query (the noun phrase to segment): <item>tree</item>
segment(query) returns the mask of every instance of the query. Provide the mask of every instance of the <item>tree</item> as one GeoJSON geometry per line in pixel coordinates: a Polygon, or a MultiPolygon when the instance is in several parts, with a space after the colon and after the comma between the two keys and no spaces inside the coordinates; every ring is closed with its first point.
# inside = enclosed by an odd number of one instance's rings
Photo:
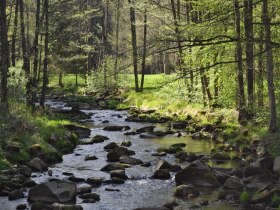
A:
{"type": "Polygon", "coordinates": [[[278,130],[277,123],[276,102],[275,94],[274,77],[274,61],[272,48],[271,43],[271,28],[270,23],[271,25],[271,20],[268,9],[268,0],[263,0],[263,7],[262,14],[263,24],[265,32],[265,45],[266,55],[267,75],[268,92],[269,100],[269,112],[270,116],[269,123],[269,131],[271,132],[275,132],[278,130]]]}
{"type": "Polygon", "coordinates": [[[1,67],[0,65],[1,71],[1,107],[4,114],[8,109],[8,89],[7,80],[8,76],[9,60],[9,48],[7,32],[7,24],[6,5],[6,0],[1,0],[3,1],[0,1],[0,33],[1,41],[0,39],[1,47],[0,46],[1,53],[1,57],[0,61],[1,67]]]}
{"type": "Polygon", "coordinates": [[[43,73],[43,81],[41,95],[40,102],[40,106],[43,107],[44,107],[45,101],[46,92],[48,80],[48,71],[47,73],[48,68],[48,64],[49,48],[49,10],[48,12],[49,8],[48,0],[45,0],[44,4],[45,22],[45,39],[44,52],[44,56],[43,73]]]}

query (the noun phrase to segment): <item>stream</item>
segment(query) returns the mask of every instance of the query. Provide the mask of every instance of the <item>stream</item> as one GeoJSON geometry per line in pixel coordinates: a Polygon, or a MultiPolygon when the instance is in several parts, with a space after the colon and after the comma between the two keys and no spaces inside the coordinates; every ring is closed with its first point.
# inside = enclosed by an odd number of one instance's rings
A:
{"type": "MultiPolygon", "coordinates": [[[[160,147],[168,146],[175,143],[186,143],[185,151],[200,154],[208,154],[216,146],[210,141],[203,141],[193,140],[186,134],[179,138],[172,135],[160,138],[150,139],[142,139],[137,135],[124,135],[123,132],[112,132],[103,130],[104,126],[117,125],[129,125],[132,131],[145,126],[154,125],[149,123],[142,123],[126,122],[125,119],[128,115],[127,111],[103,110],[82,110],[83,112],[92,114],[91,120],[85,123],[91,130],[91,137],[98,135],[106,136],[110,139],[102,143],[89,145],[78,145],[72,154],[64,155],[62,162],[49,167],[53,172],[52,177],[49,176],[47,172],[43,173],[32,173],[33,180],[37,183],[42,183],[52,178],[56,178],[65,180],[69,177],[61,174],[64,172],[69,172],[80,178],[99,177],[106,180],[110,179],[110,174],[99,170],[107,164],[106,151],[102,148],[110,142],[120,143],[123,141],[131,141],[132,145],[129,149],[137,152],[133,157],[137,158],[145,162],[151,162],[151,167],[134,166],[126,169],[126,173],[129,178],[125,183],[120,185],[108,184],[104,184],[97,188],[93,188],[92,192],[98,193],[102,199],[98,202],[89,204],[85,204],[77,197],[77,204],[81,204],[85,210],[130,210],[141,207],[160,207],[176,198],[173,197],[173,190],[176,185],[174,178],[175,173],[171,173],[173,179],[165,180],[150,179],[155,170],[155,165],[159,159],[163,159],[173,164],[178,163],[176,159],[173,155],[167,155],[163,157],[156,157],[151,155],[160,147]],[[88,161],[84,160],[87,155],[95,155],[99,159],[88,161]],[[113,189],[117,189],[120,191],[105,191],[105,188],[113,189]],[[106,125],[103,121],[109,121],[106,125]]],[[[217,196],[217,192],[210,189],[199,189],[202,195],[197,198],[186,201],[176,200],[182,206],[187,209],[195,203],[206,199],[210,201],[209,205],[199,209],[208,209],[231,210],[236,209],[231,204],[218,201],[217,196]]],[[[15,201],[8,201],[8,197],[0,197],[0,210],[9,210],[16,209],[16,205],[27,203],[26,197],[15,201]]],[[[69,109],[65,103],[59,102],[47,101],[47,105],[53,108],[58,108],[69,109]]],[[[156,130],[162,130],[167,129],[161,124],[156,124],[156,130]]],[[[232,167],[232,163],[227,163],[223,165],[219,165],[219,167],[232,167]]],[[[78,184],[78,187],[82,186],[86,186],[86,184],[78,184]]],[[[214,163],[207,163],[211,165],[214,163]]]]}

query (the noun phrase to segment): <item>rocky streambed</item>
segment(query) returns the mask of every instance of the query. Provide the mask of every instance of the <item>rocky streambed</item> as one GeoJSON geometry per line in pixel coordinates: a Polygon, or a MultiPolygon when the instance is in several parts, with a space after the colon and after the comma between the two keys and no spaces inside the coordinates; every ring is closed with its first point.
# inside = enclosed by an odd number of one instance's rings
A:
{"type": "MultiPolygon", "coordinates": [[[[213,141],[205,140],[198,140],[193,134],[192,138],[177,123],[172,129],[164,124],[138,122],[130,117],[127,111],[105,110],[92,110],[88,109],[81,112],[92,117],[81,122],[91,130],[75,127],[67,127],[81,135],[80,143],[72,154],[64,155],[62,162],[48,167],[38,159],[34,159],[32,163],[22,169],[20,173],[8,171],[1,179],[15,180],[14,185],[16,185],[16,181],[31,176],[24,185],[6,187],[1,189],[0,210],[23,209],[67,209],[104,210],[157,209],[216,209],[227,210],[244,208],[245,209],[261,209],[277,207],[279,201],[278,196],[278,176],[275,171],[279,170],[278,160],[265,155],[256,158],[250,163],[244,161],[235,154],[235,161],[227,156],[219,157],[217,161],[213,161],[209,154],[218,146],[213,141]],[[62,205],[56,204],[50,207],[41,203],[67,203],[62,205]],[[35,172],[34,167],[39,167],[40,172],[35,172]],[[40,201],[41,204],[31,206],[40,201]],[[30,168],[33,169],[32,175],[30,168]]],[[[48,101],[48,105],[56,109],[60,109],[64,112],[72,109],[64,103],[48,101]]]]}

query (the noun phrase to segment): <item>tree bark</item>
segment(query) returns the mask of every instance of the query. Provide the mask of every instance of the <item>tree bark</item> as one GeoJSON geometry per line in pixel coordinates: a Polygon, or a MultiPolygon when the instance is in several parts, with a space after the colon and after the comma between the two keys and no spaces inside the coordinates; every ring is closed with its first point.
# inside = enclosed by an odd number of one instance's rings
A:
{"type": "Polygon", "coordinates": [[[31,90],[32,84],[32,79],[30,73],[30,58],[29,51],[27,45],[27,41],[25,35],[25,31],[24,12],[24,6],[23,1],[19,1],[20,12],[20,16],[21,34],[22,54],[23,56],[23,70],[25,71],[26,79],[27,77],[26,90],[26,99],[27,105],[33,106],[32,105],[32,94],[31,90]]]}
{"type": "Polygon", "coordinates": [[[147,46],[147,8],[145,8],[144,15],[144,32],[143,49],[142,63],[141,78],[141,82],[140,91],[143,92],[144,84],[145,75],[146,63],[147,46]]]}
{"type": "Polygon", "coordinates": [[[271,20],[269,16],[268,5],[268,0],[263,0],[263,9],[262,13],[263,24],[265,31],[265,43],[266,55],[267,75],[268,90],[269,102],[269,111],[270,115],[269,124],[269,131],[272,133],[278,131],[277,124],[276,101],[275,95],[274,76],[274,61],[272,48],[271,41],[271,28],[270,24],[271,20]]]}
{"type": "Polygon", "coordinates": [[[116,84],[117,81],[118,67],[118,63],[119,47],[119,24],[120,20],[119,22],[120,16],[120,0],[117,0],[117,4],[116,21],[116,47],[115,56],[114,73],[114,80],[116,84]]]}
{"type": "Polygon", "coordinates": [[[8,109],[8,87],[7,80],[8,76],[9,60],[9,47],[7,31],[7,24],[6,5],[6,0],[1,0],[0,3],[0,33],[1,41],[0,39],[1,47],[1,57],[0,61],[1,75],[1,108],[4,114],[7,113],[8,109]]]}
{"type": "Polygon", "coordinates": [[[250,109],[248,113],[249,115],[248,114],[249,119],[253,116],[254,108],[254,59],[253,38],[253,1],[251,0],[244,0],[244,19],[245,39],[245,45],[247,73],[247,83],[248,103],[248,108],[250,109]]]}
{"type": "Polygon", "coordinates": [[[45,99],[47,86],[48,80],[47,69],[48,71],[48,64],[49,46],[48,48],[49,40],[49,13],[48,8],[49,10],[48,0],[45,0],[44,4],[45,16],[45,44],[44,48],[45,54],[43,68],[43,81],[41,94],[40,105],[42,107],[44,107],[45,103],[45,99]]]}
{"type": "Polygon", "coordinates": [[[18,14],[19,4],[18,0],[14,0],[16,1],[15,4],[15,13],[14,22],[12,38],[11,49],[11,54],[12,54],[11,56],[12,66],[16,67],[16,44],[17,34],[18,18],[18,14]]]}
{"type": "Polygon", "coordinates": [[[241,35],[241,30],[240,24],[241,22],[239,0],[234,0],[235,21],[235,26],[236,40],[237,38],[236,45],[236,54],[235,56],[237,64],[238,73],[237,78],[238,76],[238,105],[239,113],[238,120],[239,122],[243,122],[246,117],[245,110],[245,99],[244,84],[243,71],[242,54],[241,35]]]}
{"type": "MultiPolygon", "coordinates": [[[[264,87],[264,60],[263,56],[264,46],[263,41],[262,41],[257,45],[259,45],[259,49],[258,64],[257,84],[258,88],[258,107],[261,108],[264,106],[264,97],[263,93],[264,87]]],[[[265,28],[261,27],[260,32],[260,40],[262,40],[264,39],[264,29],[265,28]]]]}
{"type": "Polygon", "coordinates": [[[137,43],[136,26],[136,19],[135,10],[134,6],[135,6],[134,0],[128,0],[128,1],[130,5],[130,13],[131,31],[132,42],[133,52],[133,61],[134,73],[135,87],[135,91],[138,92],[139,92],[138,75],[138,60],[137,43]]]}

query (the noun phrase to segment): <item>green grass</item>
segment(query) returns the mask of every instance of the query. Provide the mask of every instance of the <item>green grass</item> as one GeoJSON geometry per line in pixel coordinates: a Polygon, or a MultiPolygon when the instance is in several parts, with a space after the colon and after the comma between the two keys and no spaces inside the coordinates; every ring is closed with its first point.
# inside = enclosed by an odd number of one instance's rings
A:
{"type": "Polygon", "coordinates": [[[40,145],[46,158],[50,163],[55,162],[60,159],[63,153],[72,150],[76,142],[66,136],[67,132],[63,127],[63,125],[72,123],[68,120],[64,120],[61,116],[52,114],[47,110],[43,110],[39,108],[32,112],[23,102],[10,102],[10,112],[8,116],[0,119],[1,126],[0,130],[1,134],[0,138],[1,148],[4,148],[8,145],[17,145],[20,149],[20,153],[7,156],[5,150],[0,148],[0,169],[4,168],[10,164],[23,163],[27,162],[32,158],[30,154],[29,149],[34,145],[40,145]],[[57,141],[49,142],[50,138],[55,135],[57,141]]]}

